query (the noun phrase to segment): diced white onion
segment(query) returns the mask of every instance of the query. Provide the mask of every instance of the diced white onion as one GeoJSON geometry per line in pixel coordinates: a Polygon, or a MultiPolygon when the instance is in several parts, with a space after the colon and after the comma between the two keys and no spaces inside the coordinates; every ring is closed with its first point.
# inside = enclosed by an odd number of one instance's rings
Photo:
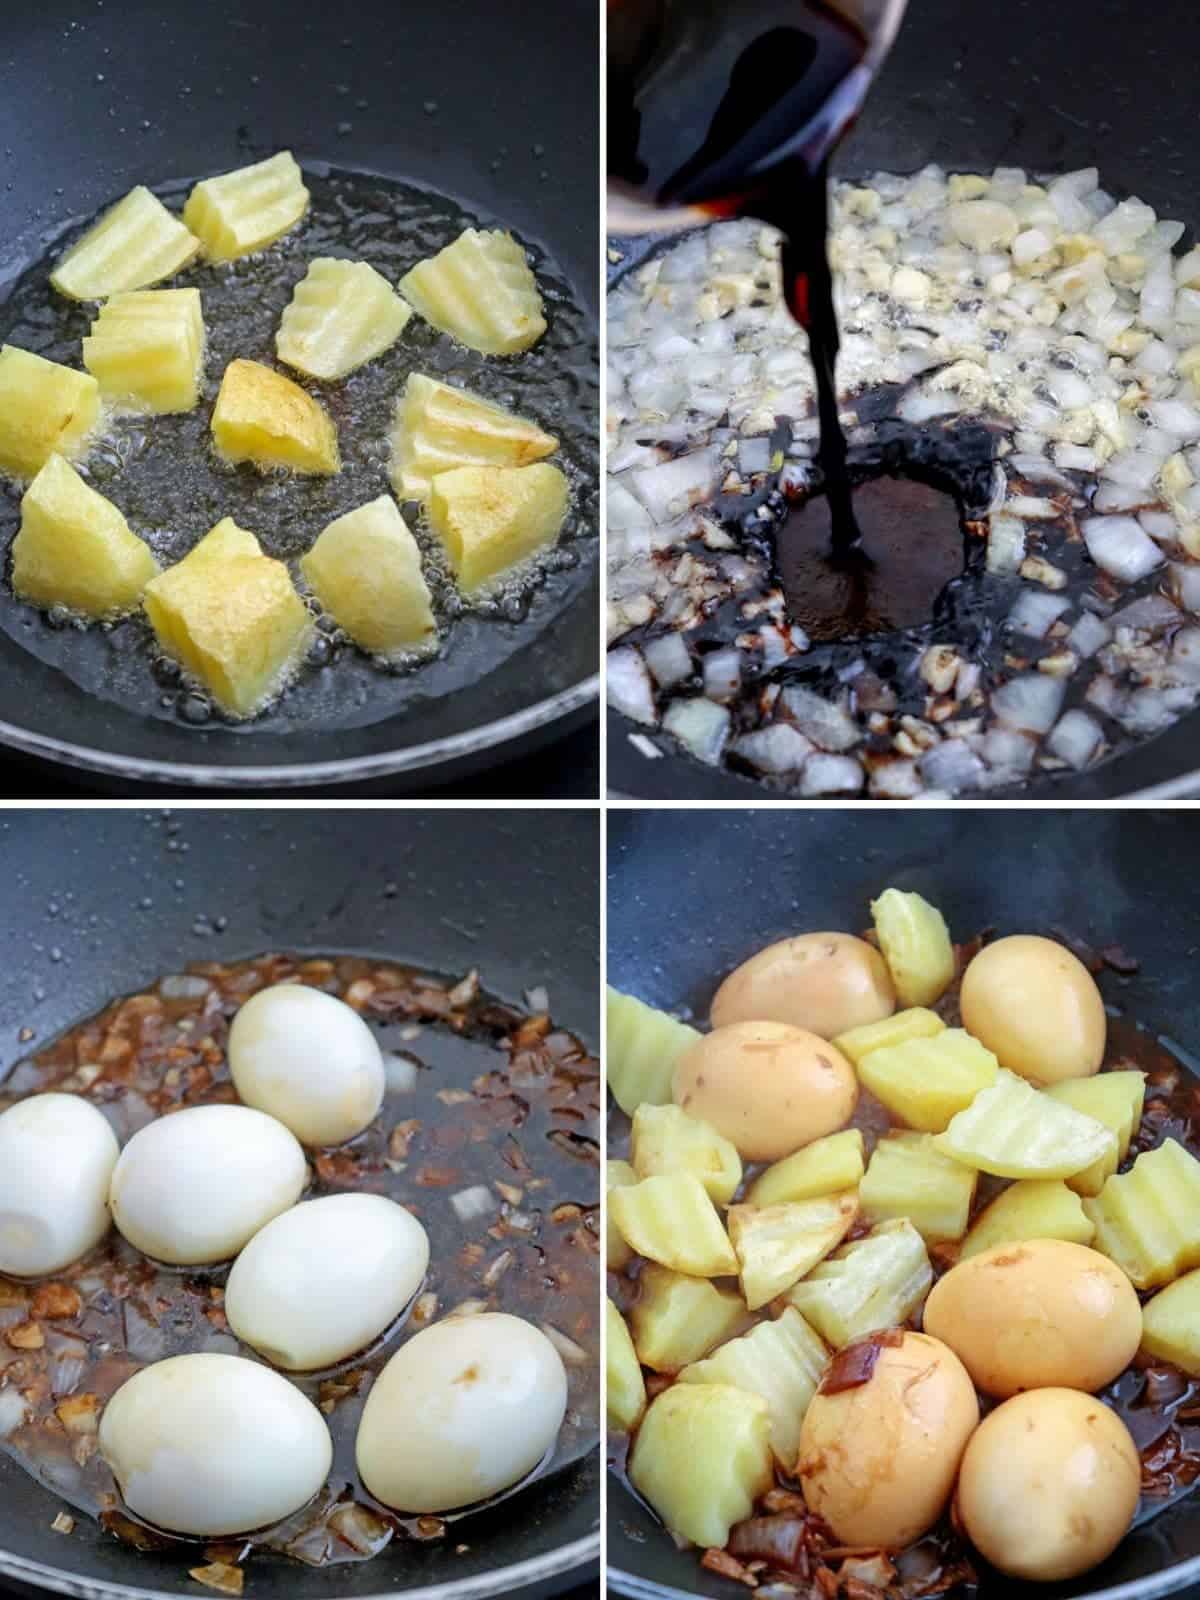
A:
{"type": "Polygon", "coordinates": [[[739,469],[744,476],[768,470],[770,463],[770,440],[767,436],[740,440],[738,452],[739,469]]]}
{"type": "Polygon", "coordinates": [[[687,509],[688,505],[712,492],[716,485],[717,471],[713,451],[702,450],[679,456],[655,466],[636,471],[632,474],[634,490],[655,522],[661,523],[687,509]]]}
{"type": "Polygon", "coordinates": [[[208,994],[212,986],[208,979],[193,974],[179,974],[165,977],[161,979],[158,986],[160,995],[165,999],[185,1000],[202,998],[208,994]]]}
{"type": "Polygon", "coordinates": [[[994,692],[992,703],[996,715],[1010,725],[1024,731],[1040,734],[1046,733],[1057,719],[1065,693],[1066,685],[1064,680],[1036,672],[1030,672],[1014,677],[994,692]]]}
{"type": "Polygon", "coordinates": [[[694,670],[691,656],[683,636],[675,631],[658,637],[642,645],[642,655],[654,678],[661,688],[669,689],[690,677],[694,670]]]}
{"type": "Polygon", "coordinates": [[[1082,523],[1081,528],[1088,551],[1098,567],[1124,582],[1133,583],[1146,576],[1163,562],[1162,552],[1134,518],[1125,516],[1092,517],[1082,523]]]}
{"type": "Polygon", "coordinates": [[[848,750],[859,742],[861,730],[844,705],[834,703],[804,686],[795,685],[784,689],[780,697],[783,706],[805,736],[823,750],[837,752],[848,750]]]}
{"type": "Polygon", "coordinates": [[[1045,748],[1077,770],[1082,770],[1092,762],[1103,740],[1103,731],[1093,718],[1080,709],[1072,709],[1065,713],[1047,736],[1045,748]]]}
{"type": "Polygon", "coordinates": [[[1115,630],[1125,628],[1144,633],[1155,633],[1180,622],[1179,610],[1165,595],[1151,594],[1140,598],[1112,614],[1108,620],[1111,628],[1115,630]]]}
{"type": "Polygon", "coordinates": [[[0,1388],[0,1438],[6,1438],[23,1424],[26,1413],[26,1404],[19,1390],[11,1386],[0,1388]]]}
{"type": "Polygon", "coordinates": [[[1039,590],[1026,590],[1019,597],[1008,616],[1008,623],[1015,631],[1036,639],[1044,638],[1050,627],[1071,605],[1070,600],[1055,594],[1039,590]]]}
{"type": "Polygon", "coordinates": [[[1083,612],[1072,628],[1067,637],[1067,644],[1080,658],[1087,658],[1093,655],[1108,642],[1111,635],[1108,625],[1098,617],[1089,612],[1083,612]]]}
{"type": "Polygon", "coordinates": [[[979,787],[986,777],[984,764],[965,741],[951,738],[935,746],[922,756],[919,763],[921,776],[927,787],[949,795],[956,795],[968,789],[979,787]]]}
{"type": "Polygon", "coordinates": [[[670,706],[663,719],[663,728],[681,742],[698,760],[709,765],[719,765],[731,724],[730,711],[705,698],[678,699],[670,706]]]}
{"type": "Polygon", "coordinates": [[[771,775],[779,775],[798,771],[815,747],[796,728],[787,723],[779,722],[753,731],[739,738],[731,747],[733,752],[761,771],[771,775]]]}
{"type": "Polygon", "coordinates": [[[735,647],[725,647],[703,657],[703,681],[705,694],[711,700],[722,702],[733,700],[741,688],[741,654],[735,647]]]}
{"type": "Polygon", "coordinates": [[[987,566],[989,571],[1000,574],[1017,572],[1025,553],[1025,526],[1014,517],[1006,515],[990,517],[987,547],[987,566]]]}
{"type": "Polygon", "coordinates": [[[638,651],[632,647],[623,647],[609,652],[606,659],[606,690],[608,703],[633,721],[652,726],[658,721],[651,681],[646,665],[638,651]]]}
{"type": "Polygon", "coordinates": [[[386,1088],[389,1093],[410,1093],[417,1087],[419,1069],[414,1059],[392,1052],[383,1052],[383,1058],[386,1088]]]}
{"type": "Polygon", "coordinates": [[[496,1209],[497,1203],[492,1191],[487,1185],[479,1184],[457,1192],[449,1198],[459,1222],[467,1222],[489,1214],[496,1209]]]}
{"type": "Polygon", "coordinates": [[[1171,568],[1172,585],[1182,607],[1193,614],[1200,614],[1200,565],[1190,565],[1174,564],[1171,568]]]}
{"type": "Polygon", "coordinates": [[[864,786],[865,774],[858,761],[849,757],[823,754],[817,751],[805,762],[801,778],[801,794],[807,798],[859,793],[864,786]]]}

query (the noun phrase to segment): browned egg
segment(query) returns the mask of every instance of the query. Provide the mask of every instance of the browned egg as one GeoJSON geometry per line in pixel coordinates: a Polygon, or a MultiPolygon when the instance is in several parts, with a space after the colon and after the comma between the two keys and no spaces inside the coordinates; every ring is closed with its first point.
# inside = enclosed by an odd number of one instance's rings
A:
{"type": "Polygon", "coordinates": [[[745,1160],[773,1162],[846,1125],[854,1111],[858,1090],[853,1068],[835,1047],[811,1032],[778,1022],[753,1020],[716,1028],[689,1048],[676,1065],[673,1083],[674,1102],[691,1116],[708,1123],[732,1142],[745,1160]]]}
{"type": "Polygon", "coordinates": [[[1103,1000],[1091,975],[1073,953],[1055,941],[1035,936],[1010,936],[986,946],[969,963],[960,988],[963,1026],[997,1056],[1002,1066],[1040,1086],[1097,1073],[1103,1058],[1107,1033],[1103,1000]]]}
{"type": "Polygon", "coordinates": [[[860,938],[837,932],[819,932],[782,940],[764,949],[735,969],[722,983],[712,1002],[711,1019],[714,1028],[741,1021],[774,1021],[798,1026],[827,1039],[893,1014],[897,999],[890,972],[880,952],[860,938]]]}

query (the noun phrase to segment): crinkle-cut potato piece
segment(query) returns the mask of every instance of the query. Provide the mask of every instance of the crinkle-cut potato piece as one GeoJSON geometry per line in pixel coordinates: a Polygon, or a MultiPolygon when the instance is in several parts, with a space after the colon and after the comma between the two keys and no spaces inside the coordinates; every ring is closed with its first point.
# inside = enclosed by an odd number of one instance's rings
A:
{"type": "Polygon", "coordinates": [[[664,1105],[672,1102],[672,1078],[677,1060],[701,1037],[698,1030],[632,996],[608,986],[606,993],[606,1074],[608,1086],[621,1109],[631,1117],[640,1104],[664,1105]]]}
{"type": "Polygon", "coordinates": [[[787,1202],[798,1202],[857,1187],[864,1173],[864,1141],[861,1129],[849,1128],[821,1138],[764,1170],[752,1185],[746,1197],[749,1204],[760,1207],[767,1207],[787,1202]]]}
{"type": "Polygon", "coordinates": [[[851,1190],[839,1194],[762,1208],[745,1204],[732,1207],[727,1214],[727,1229],[739,1264],[742,1293],[749,1310],[757,1310],[784,1292],[840,1244],[859,1214],[858,1192],[851,1190]]]}
{"type": "Polygon", "coordinates": [[[168,290],[147,290],[115,294],[100,310],[82,344],[84,365],[99,383],[102,396],[116,408],[136,413],[175,414],[190,411],[199,403],[206,337],[199,289],[192,288],[168,290]]]}
{"type": "MultiPolygon", "coordinates": [[[[606,1268],[611,1271],[621,1271],[633,1257],[633,1252],[622,1236],[610,1211],[606,1217],[606,1268]]],[[[606,1164],[605,1181],[606,1192],[615,1187],[625,1187],[635,1184],[639,1181],[637,1174],[629,1163],[619,1160],[607,1160],[606,1164]]]]}
{"type": "Polygon", "coordinates": [[[450,245],[431,258],[421,262],[400,280],[399,290],[425,321],[471,349],[487,355],[511,355],[527,350],[544,334],[546,327],[542,297],[525,252],[509,232],[467,229],[450,245]]]}
{"type": "Polygon", "coordinates": [[[1036,1239],[1056,1239],[1086,1245],[1091,1245],[1095,1232],[1095,1226],[1086,1215],[1080,1197],[1062,1180],[1022,1180],[1012,1184],[987,1206],[974,1223],[962,1244],[958,1259],[963,1260],[998,1245],[1036,1239]]]}
{"type": "Polygon", "coordinates": [[[1099,1197],[1083,1199],[1083,1210],[1097,1227],[1092,1247],[1111,1258],[1140,1290],[1160,1287],[1200,1264],[1200,1163],[1175,1139],[1167,1139],[1159,1148],[1139,1155],[1129,1171],[1109,1177],[1099,1197]]]}
{"type": "Polygon", "coordinates": [[[313,258],[284,310],[274,341],[279,360],[310,377],[326,381],[339,379],[380,356],[395,343],[412,315],[411,308],[402,300],[384,276],[366,262],[326,257],[313,258]]]}
{"type": "Polygon", "coordinates": [[[728,1541],[731,1528],[751,1515],[755,1501],[773,1484],[769,1405],[760,1395],[722,1384],[675,1384],[653,1400],[644,1417],[629,1462],[629,1480],[672,1532],[704,1548],[722,1548],[728,1541]]]}
{"type": "Polygon", "coordinates": [[[1052,1098],[1100,1121],[1117,1136],[1116,1150],[1068,1180],[1071,1188],[1082,1195],[1095,1196],[1125,1158],[1135,1129],[1140,1125],[1144,1106],[1145,1074],[1135,1070],[1100,1072],[1092,1077],[1071,1079],[1049,1086],[1045,1091],[1052,1098]]]}
{"type": "Polygon", "coordinates": [[[859,1080],[898,1119],[916,1130],[938,1134],[948,1127],[953,1118],[969,1106],[979,1092],[995,1083],[999,1068],[996,1057],[963,1029],[945,1029],[931,1037],[919,1037],[866,1054],[857,1065],[859,1080]]]}
{"type": "Polygon", "coordinates": [[[907,1217],[928,1243],[960,1240],[966,1232],[977,1180],[976,1172],[938,1151],[929,1133],[894,1132],[878,1140],[858,1193],[863,1214],[873,1223],[907,1217]]]}
{"type": "Polygon", "coordinates": [[[739,1265],[716,1208],[700,1181],[689,1173],[666,1176],[651,1176],[632,1186],[615,1189],[608,1194],[608,1208],[625,1240],[637,1254],[677,1271],[700,1277],[735,1275],[739,1265]]]}
{"type": "Polygon", "coordinates": [[[606,1374],[605,1389],[607,1422],[610,1428],[626,1432],[634,1428],[645,1410],[646,1394],[644,1378],[628,1327],[620,1312],[611,1299],[606,1298],[606,1374]]]}
{"type": "Polygon", "coordinates": [[[876,933],[902,1005],[909,1007],[926,1007],[939,999],[954,979],[956,970],[955,954],[946,924],[940,912],[918,894],[888,888],[870,905],[876,933]]]}
{"type": "Polygon", "coordinates": [[[318,402],[291,379],[260,363],[238,358],[227,365],[210,424],[217,450],[232,463],[250,462],[261,468],[285,468],[304,475],[336,475],[340,470],[337,434],[330,416],[318,402]]]}
{"type": "Polygon", "coordinates": [[[362,650],[386,658],[414,651],[427,651],[438,640],[430,593],[422,571],[420,549],[390,494],[384,494],[329,523],[300,562],[301,572],[323,607],[362,650]]]}
{"type": "Polygon", "coordinates": [[[108,211],[60,260],[49,281],[60,294],[77,301],[102,300],[119,293],[147,288],[177,274],[200,254],[201,241],[144,186],[136,187],[108,211]]]}
{"type": "Polygon", "coordinates": [[[1143,1308],[1143,1333],[1141,1351],[1155,1361],[1166,1361],[1191,1377],[1200,1378],[1200,1270],[1194,1270],[1178,1278],[1148,1301],[1143,1308]]]}
{"type": "Polygon", "coordinates": [[[932,1271],[924,1242],[919,1232],[906,1218],[879,1224],[868,1235],[845,1246],[819,1265],[788,1293],[788,1300],[834,1349],[841,1349],[872,1332],[903,1325],[922,1302],[932,1283],[932,1271]]]}
{"type": "Polygon", "coordinates": [[[719,1289],[706,1279],[691,1277],[655,1264],[646,1265],[639,1278],[640,1297],[630,1312],[630,1327],[640,1363],[658,1372],[673,1373],[707,1355],[712,1349],[745,1330],[751,1318],[739,1294],[731,1289],[719,1289]]]}
{"type": "Polygon", "coordinates": [[[639,1177],[689,1172],[699,1179],[712,1199],[719,1204],[728,1204],[742,1180],[742,1164],[736,1148],[708,1124],[692,1117],[675,1105],[652,1105],[647,1103],[638,1107],[633,1114],[631,1162],[639,1177]]]}
{"type": "Polygon", "coordinates": [[[863,1025],[848,1031],[831,1042],[857,1067],[867,1055],[879,1049],[892,1048],[916,1040],[932,1038],[943,1032],[947,1026],[936,1013],[923,1007],[913,1007],[876,1022],[863,1025]]]}
{"type": "Polygon", "coordinates": [[[163,649],[198,679],[226,712],[238,717],[251,717],[282,687],[311,634],[312,620],[294,587],[285,565],[264,555],[255,536],[226,518],[209,532],[184,560],[154,578],[144,593],[145,610],[163,649]]]}
{"type": "Polygon", "coordinates": [[[200,239],[206,258],[215,262],[229,261],[263,249],[291,230],[307,212],[310,198],[301,169],[289,151],[283,151],[270,159],[202,181],[193,188],[184,208],[183,223],[200,239]]]}
{"type": "Polygon", "coordinates": [[[802,1422],[831,1355],[823,1341],[796,1309],[788,1306],[777,1319],[760,1323],[747,1334],[724,1343],[710,1356],[683,1369],[678,1376],[679,1383],[720,1383],[761,1396],[767,1403],[771,1422],[771,1447],[779,1465],[790,1475],[797,1457],[802,1422]]]}
{"type": "Polygon", "coordinates": [[[429,522],[444,546],[459,587],[467,593],[477,591],[504,572],[556,541],[568,510],[569,484],[561,469],[543,462],[529,467],[462,467],[440,474],[433,482],[429,503],[429,522]]]}
{"type": "Polygon", "coordinates": [[[95,378],[15,346],[0,346],[0,472],[19,479],[33,479],[55,452],[68,459],[77,459],[100,418],[100,390],[95,378]]]}
{"type": "Polygon", "coordinates": [[[157,561],[144,541],[132,532],[119,509],[86,483],[66,460],[54,453],[27,489],[21,503],[21,525],[12,546],[12,585],[17,597],[43,607],[59,605],[90,618],[109,620],[139,607],[145,587],[158,571],[157,561]]]}
{"type": "Polygon", "coordinates": [[[474,394],[420,373],[411,373],[398,402],[392,427],[389,474],[398,499],[426,501],[436,475],[463,466],[528,466],[556,452],[560,442],[533,422],[474,394]]]}
{"type": "Polygon", "coordinates": [[[935,1140],[938,1148],[958,1161],[994,1176],[1010,1178],[1069,1178],[1116,1150],[1116,1136],[1105,1125],[1034,1088],[1025,1080],[1001,1068],[993,1085],[981,1091],[935,1140]]]}

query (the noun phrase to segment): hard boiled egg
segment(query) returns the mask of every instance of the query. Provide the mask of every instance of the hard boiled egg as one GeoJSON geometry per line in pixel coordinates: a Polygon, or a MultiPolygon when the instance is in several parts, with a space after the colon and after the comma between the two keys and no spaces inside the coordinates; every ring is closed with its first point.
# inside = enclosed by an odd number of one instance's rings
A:
{"type": "Polygon", "coordinates": [[[424,1228],[405,1208],[382,1196],[349,1192],[306,1202],[285,1212],[263,1227],[239,1254],[227,1281],[224,1308],[233,1332],[274,1364],[289,1370],[311,1370],[333,1364],[365,1348],[394,1321],[419,1288],[429,1263],[429,1243],[424,1228]]]}
{"type": "Polygon", "coordinates": [[[536,1467],[554,1443],[565,1414],[568,1380],[555,1346],[534,1325],[507,1314],[485,1313],[442,1321],[416,1334],[388,1362],[368,1395],[356,1439],[357,1470],[371,1493],[391,1508],[408,1513],[441,1513],[482,1500],[516,1484],[536,1467]]]}
{"type": "Polygon", "coordinates": [[[896,1005],[896,993],[887,964],[879,951],[863,940],[842,932],[813,933],[782,940],[762,950],[737,968],[721,983],[710,1008],[714,1028],[741,1021],[774,1021],[800,1027],[827,1039],[892,1015],[896,1005]]]}
{"type": "Polygon", "coordinates": [[[227,1045],[232,1078],[242,1101],[277,1118],[307,1145],[339,1145],[363,1131],[378,1113],[385,1092],[385,1074],[381,1050],[370,1028],[349,1005],[316,989],[293,983],[270,987],[251,997],[234,1016],[227,1045]]]}
{"type": "Polygon", "coordinates": [[[1013,936],[997,940],[980,951],[968,964],[961,987],[961,1008],[964,1027],[996,1055],[1002,1066],[1040,1086],[1095,1073],[1103,1061],[1106,1039],[1106,1020],[1102,997],[1091,974],[1070,950],[1053,940],[1032,936],[1013,936]]]}
{"type": "Polygon", "coordinates": [[[185,1109],[153,1121],[130,1138],[113,1171],[110,1195],[112,1214],[118,1229],[133,1245],[158,1261],[193,1266],[232,1258],[261,1227],[295,1203],[307,1182],[307,1163],[298,1141],[281,1123],[259,1111],[242,1106],[212,1105],[185,1109]]]}
{"type": "Polygon", "coordinates": [[[271,1525],[303,1507],[323,1485],[332,1463],[332,1443],[324,1419],[309,1399],[283,1377],[256,1362],[225,1354],[199,1353],[170,1358],[148,1366],[126,1381],[108,1402],[100,1419],[99,1452],[113,1471],[128,1509],[154,1526],[178,1533],[211,1537],[245,1533],[271,1525]]]}
{"type": "Polygon", "coordinates": [[[120,1149],[108,1121],[93,1105],[73,1094],[45,1093],[21,1101],[0,1114],[0,1271],[17,1276],[35,1277],[57,1272],[86,1253],[101,1239],[109,1227],[108,1190],[120,1149]]]}

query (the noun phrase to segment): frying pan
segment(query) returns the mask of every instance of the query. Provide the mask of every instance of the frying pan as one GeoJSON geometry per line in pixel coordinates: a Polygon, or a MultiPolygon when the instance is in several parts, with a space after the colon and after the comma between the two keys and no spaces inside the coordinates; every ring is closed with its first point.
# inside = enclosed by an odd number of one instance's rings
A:
{"type": "MultiPolygon", "coordinates": [[[[1200,48],[1200,11],[1171,0],[1149,15],[1133,0],[1014,0],[1004,5],[963,5],[957,0],[910,0],[905,18],[855,129],[835,156],[835,171],[846,177],[880,170],[911,172],[932,161],[957,170],[990,170],[997,165],[1019,165],[1033,171],[1065,171],[1097,164],[1107,187],[1142,197],[1161,214],[1198,226],[1197,165],[1191,125],[1196,95],[1187,73],[1200,48]]],[[[1037,778],[1019,793],[1063,802],[1137,794],[1155,799],[1200,793],[1200,713],[1193,712],[1161,735],[1090,771],[1063,779],[1037,778]]],[[[772,794],[753,780],[705,768],[680,752],[647,761],[627,740],[633,725],[611,712],[608,719],[609,784],[620,793],[647,798],[725,798],[753,804],[772,794]]],[[[644,238],[619,244],[643,252],[653,244],[644,238]]]]}
{"type": "MultiPolygon", "coordinates": [[[[488,987],[518,1002],[524,988],[545,979],[559,1020],[594,1045],[598,1031],[599,838],[595,816],[587,813],[326,811],[161,813],[15,811],[0,820],[0,862],[12,911],[0,921],[0,1078],[32,1046],[18,1042],[18,1030],[29,1025],[42,1042],[93,1012],[118,992],[133,990],[189,961],[243,957],[269,949],[359,950],[454,974],[478,965],[488,987]]],[[[470,1520],[466,1555],[435,1544],[407,1544],[368,1562],[323,1569],[257,1556],[247,1577],[247,1600],[380,1600],[401,1590],[416,1600],[480,1600],[500,1594],[550,1595],[593,1574],[598,1556],[598,1464],[594,1455],[470,1520]]],[[[8,1580],[89,1600],[152,1600],[200,1593],[179,1558],[132,1551],[80,1516],[69,1539],[50,1531],[58,1502],[10,1458],[0,1454],[0,1594],[8,1580]]]]}
{"type": "MultiPolygon", "coordinates": [[[[164,6],[153,0],[43,0],[28,4],[0,6],[0,303],[41,247],[46,230],[89,215],[139,182],[152,185],[225,171],[290,146],[299,159],[408,180],[442,192],[548,250],[594,324],[598,298],[598,13],[594,0],[568,0],[533,12],[519,0],[365,0],[351,8],[305,0],[187,0],[164,6]]],[[[266,790],[392,776],[394,791],[431,786],[518,753],[595,717],[598,577],[590,550],[577,568],[552,578],[508,657],[473,682],[432,695],[418,673],[399,708],[364,726],[331,719],[286,730],[197,728],[132,711],[84,692],[0,627],[0,741],[32,755],[132,781],[266,790]]]]}
{"type": "MultiPolygon", "coordinates": [[[[889,884],[924,894],[943,911],[952,930],[963,938],[992,924],[1002,931],[1048,932],[1057,924],[1098,947],[1117,942],[1142,963],[1132,979],[1100,978],[1106,1001],[1194,1052],[1200,1041],[1200,1005],[1190,967],[1200,938],[1200,820],[1182,811],[1071,811],[1037,808],[999,811],[797,810],[611,812],[608,827],[608,981],[656,1005],[689,1006],[705,1017],[718,980],[753,951],[785,934],[816,928],[861,929],[869,899],[889,884]]],[[[1200,1493],[1195,1492],[1125,1538],[1105,1564],[1070,1584],[1027,1586],[1001,1579],[982,1584],[978,1600],[1040,1595],[1045,1600],[1150,1600],[1200,1583],[1200,1493]]],[[[701,1569],[695,1550],[680,1551],[643,1506],[610,1478],[608,1506],[609,1585],[636,1600],[698,1595],[730,1600],[746,1591],[701,1569]]]]}

